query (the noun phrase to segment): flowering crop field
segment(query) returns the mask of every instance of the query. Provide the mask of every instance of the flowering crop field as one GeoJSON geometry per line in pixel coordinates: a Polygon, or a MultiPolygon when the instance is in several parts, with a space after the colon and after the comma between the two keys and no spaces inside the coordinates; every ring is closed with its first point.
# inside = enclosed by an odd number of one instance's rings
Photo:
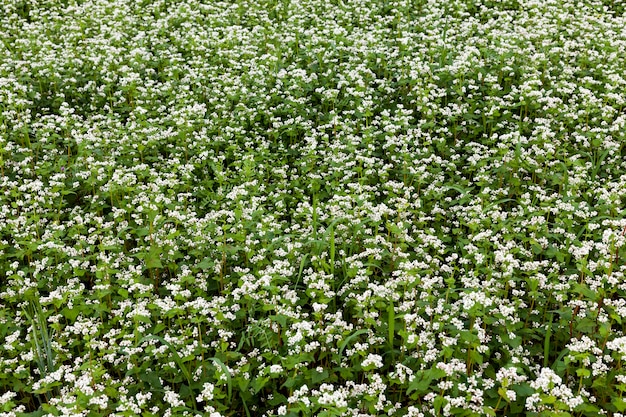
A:
{"type": "Polygon", "coordinates": [[[621,0],[232,0],[0,0],[0,416],[616,416],[626,416],[626,4],[621,0]]]}

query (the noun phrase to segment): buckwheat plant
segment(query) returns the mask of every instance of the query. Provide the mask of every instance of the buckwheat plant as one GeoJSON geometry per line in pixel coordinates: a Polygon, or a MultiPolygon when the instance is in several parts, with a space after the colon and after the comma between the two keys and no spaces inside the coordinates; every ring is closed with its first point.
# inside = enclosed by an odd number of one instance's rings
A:
{"type": "Polygon", "coordinates": [[[213,1],[187,0],[0,0],[0,416],[444,416],[626,416],[626,174],[626,22],[624,1],[522,0],[263,0],[213,1]]]}

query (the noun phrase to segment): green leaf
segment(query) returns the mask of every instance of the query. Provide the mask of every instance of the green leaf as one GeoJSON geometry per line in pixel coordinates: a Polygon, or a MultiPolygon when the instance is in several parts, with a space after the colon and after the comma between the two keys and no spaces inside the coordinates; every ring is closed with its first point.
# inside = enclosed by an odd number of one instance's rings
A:
{"type": "Polygon", "coordinates": [[[303,363],[311,362],[315,361],[315,357],[310,353],[302,353],[298,355],[290,355],[285,358],[283,364],[288,369],[293,369],[303,363]]]}
{"type": "Polygon", "coordinates": [[[582,412],[586,414],[586,415],[597,416],[599,415],[600,408],[592,404],[586,403],[584,403],[576,407],[576,411],[582,412]]]}
{"type": "MultiPolygon", "coordinates": [[[[573,286],[573,290],[575,293],[583,295],[586,298],[590,300],[595,300],[598,295],[596,292],[589,288],[589,286],[585,284],[575,283],[573,286]]],[[[590,271],[580,262],[578,262],[576,266],[586,274],[591,275],[591,271],[590,271]]]]}
{"type": "Polygon", "coordinates": [[[150,372],[142,374],[140,374],[139,379],[147,383],[154,389],[161,389],[162,385],[159,377],[157,373],[153,371],[150,372]]]}
{"type": "Polygon", "coordinates": [[[161,251],[160,247],[156,246],[151,246],[145,260],[146,262],[146,267],[150,269],[157,268],[164,268],[160,260],[161,251]]]}
{"type": "Polygon", "coordinates": [[[556,403],[557,399],[556,396],[552,395],[542,395],[541,398],[542,398],[542,402],[546,404],[552,404],[556,403]]]}
{"type": "Polygon", "coordinates": [[[185,384],[181,384],[179,391],[180,396],[184,399],[194,395],[194,391],[189,386],[185,384]]]}
{"type": "Polygon", "coordinates": [[[67,319],[70,321],[74,321],[80,313],[80,309],[76,308],[70,309],[66,307],[62,311],[61,309],[61,314],[67,319]]]}
{"type": "Polygon", "coordinates": [[[139,228],[138,230],[137,228],[135,232],[138,237],[142,237],[147,235],[150,233],[148,228],[139,228]]]}
{"type": "Polygon", "coordinates": [[[152,331],[153,334],[157,334],[166,329],[168,327],[163,323],[157,323],[152,331]]]}
{"type": "Polygon", "coordinates": [[[53,391],[54,387],[56,387],[62,385],[62,383],[58,381],[47,384],[46,384],[37,390],[33,392],[37,394],[42,394],[53,391]]]}
{"type": "Polygon", "coordinates": [[[483,406],[483,408],[482,409],[484,414],[488,416],[492,416],[494,417],[497,415],[495,410],[491,407],[487,406],[483,406]]]}
{"type": "Polygon", "coordinates": [[[205,270],[212,269],[214,266],[214,261],[209,258],[210,257],[206,257],[197,265],[200,269],[205,270]]]}
{"type": "Polygon", "coordinates": [[[499,386],[498,391],[499,396],[503,398],[506,402],[510,402],[510,400],[506,392],[506,390],[504,387],[500,387],[499,386]]]}
{"type": "Polygon", "coordinates": [[[521,384],[513,385],[512,387],[513,391],[515,391],[519,398],[520,397],[526,397],[530,396],[535,393],[535,390],[527,383],[523,383],[521,384]]]}
{"type": "Polygon", "coordinates": [[[626,401],[621,398],[617,397],[613,397],[615,398],[612,398],[611,403],[616,407],[617,411],[621,413],[625,411],[626,411],[626,401]]]}
{"type": "Polygon", "coordinates": [[[323,370],[323,372],[317,372],[316,370],[312,370],[311,375],[311,380],[313,384],[318,384],[323,381],[327,379],[329,376],[329,374],[327,370],[323,370]]]}
{"type": "Polygon", "coordinates": [[[470,347],[474,347],[478,345],[480,341],[477,335],[470,331],[466,330],[462,330],[459,334],[459,338],[461,342],[470,346],[470,347]]]}
{"type": "Polygon", "coordinates": [[[414,392],[419,395],[419,394],[423,394],[429,391],[430,385],[432,381],[432,378],[425,378],[427,377],[418,378],[416,377],[409,385],[406,394],[409,395],[414,392]]]}
{"type": "Polygon", "coordinates": [[[470,357],[473,362],[479,365],[482,365],[484,361],[483,355],[477,350],[473,349],[472,349],[470,353],[470,357]]]}
{"type": "Polygon", "coordinates": [[[433,404],[433,406],[437,415],[439,415],[440,412],[446,401],[444,397],[440,395],[439,395],[434,399],[433,404]]]}
{"type": "Polygon", "coordinates": [[[341,367],[339,371],[341,378],[345,379],[346,380],[350,380],[354,377],[354,373],[352,369],[350,368],[345,368],[341,367]]]}
{"type": "Polygon", "coordinates": [[[414,393],[419,395],[430,391],[430,386],[433,381],[442,377],[445,376],[445,372],[437,368],[432,368],[430,369],[416,372],[415,377],[411,382],[407,390],[407,395],[414,393]]]}
{"type": "Polygon", "coordinates": [[[265,376],[263,377],[259,377],[255,378],[252,382],[252,387],[254,391],[255,394],[262,390],[267,384],[269,382],[270,378],[270,377],[265,376]]]}
{"type": "Polygon", "coordinates": [[[277,315],[271,315],[270,318],[272,320],[279,324],[283,327],[286,327],[287,325],[287,319],[288,317],[284,315],[279,314],[277,315]]]}
{"type": "Polygon", "coordinates": [[[237,383],[238,387],[239,387],[240,391],[245,391],[249,385],[249,379],[239,378],[236,379],[237,383]]]}
{"type": "Polygon", "coordinates": [[[575,327],[575,329],[583,333],[588,333],[586,334],[594,333],[597,325],[595,320],[594,320],[590,318],[586,317],[579,320],[575,327]]]}
{"type": "MultiPolygon", "coordinates": [[[[51,414],[54,415],[54,412],[58,412],[54,407],[50,406],[47,404],[42,404],[42,409],[34,411],[27,413],[21,413],[18,415],[25,417],[39,417],[43,416],[47,414],[51,414]],[[48,406],[49,412],[47,413],[46,408],[45,410],[43,406],[47,406],[46,405],[48,406]]],[[[14,415],[13,412],[12,415],[14,415]]]]}

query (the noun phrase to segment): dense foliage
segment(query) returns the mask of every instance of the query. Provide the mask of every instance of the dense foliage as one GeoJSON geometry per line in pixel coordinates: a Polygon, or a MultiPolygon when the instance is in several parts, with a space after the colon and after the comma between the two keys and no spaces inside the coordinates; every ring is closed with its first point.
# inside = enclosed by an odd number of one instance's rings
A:
{"type": "Polygon", "coordinates": [[[172,0],[0,0],[0,416],[380,416],[622,416],[626,409],[626,286],[625,214],[626,187],[626,24],[623,1],[523,0],[246,0],[228,1],[172,0]]]}

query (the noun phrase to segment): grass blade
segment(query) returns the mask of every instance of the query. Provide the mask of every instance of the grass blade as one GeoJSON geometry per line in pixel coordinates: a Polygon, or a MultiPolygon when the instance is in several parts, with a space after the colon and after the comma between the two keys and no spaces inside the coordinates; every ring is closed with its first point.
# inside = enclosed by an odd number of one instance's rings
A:
{"type": "Polygon", "coordinates": [[[340,344],[339,357],[340,362],[345,348],[351,341],[360,335],[365,333],[369,333],[367,329],[361,329],[354,332],[354,333],[349,336],[340,344]]]}
{"type": "Polygon", "coordinates": [[[143,338],[139,341],[138,345],[140,345],[144,342],[150,340],[157,340],[163,344],[168,347],[174,358],[174,360],[179,367],[181,371],[186,379],[190,387],[193,381],[190,373],[188,369],[184,364],[181,357],[171,344],[163,338],[159,336],[153,335],[148,335],[143,338]]]}
{"type": "Polygon", "coordinates": [[[543,367],[547,367],[549,363],[550,345],[550,341],[552,333],[552,322],[553,318],[551,314],[548,319],[548,323],[546,325],[546,330],[544,342],[544,352],[543,367]]]}
{"type": "Polygon", "coordinates": [[[212,357],[207,359],[211,361],[220,367],[226,376],[227,380],[227,382],[228,402],[230,403],[232,398],[232,380],[230,372],[228,368],[220,359],[215,357],[212,357]]]}

